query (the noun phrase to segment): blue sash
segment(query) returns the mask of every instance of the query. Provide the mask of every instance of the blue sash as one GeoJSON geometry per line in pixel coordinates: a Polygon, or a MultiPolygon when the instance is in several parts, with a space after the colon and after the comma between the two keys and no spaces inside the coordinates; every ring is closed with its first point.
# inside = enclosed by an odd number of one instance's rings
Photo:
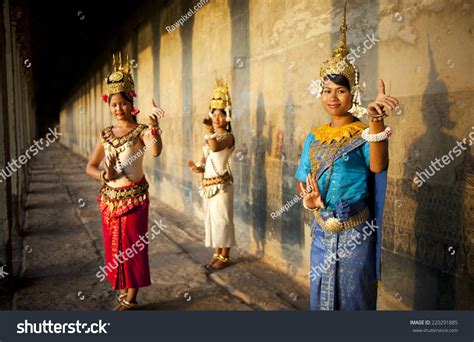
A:
{"type": "MultiPolygon", "coordinates": [[[[327,171],[331,164],[338,159],[364,144],[366,141],[360,136],[354,138],[350,141],[346,139],[340,143],[335,142],[330,144],[323,144],[316,140],[312,141],[310,145],[309,152],[311,167],[311,174],[316,176],[317,180],[327,171]]],[[[385,199],[387,180],[387,170],[377,174],[370,172],[369,177],[369,209],[371,213],[371,218],[375,219],[375,222],[378,227],[377,232],[376,265],[377,279],[381,281],[381,260],[382,238],[382,229],[383,211],[385,199]]]]}

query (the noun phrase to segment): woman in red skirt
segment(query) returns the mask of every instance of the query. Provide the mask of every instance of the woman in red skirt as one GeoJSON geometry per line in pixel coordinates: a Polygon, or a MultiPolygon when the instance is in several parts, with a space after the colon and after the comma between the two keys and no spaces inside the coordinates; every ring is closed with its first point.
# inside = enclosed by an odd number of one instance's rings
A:
{"type": "Polygon", "coordinates": [[[143,172],[143,159],[145,151],[149,151],[153,157],[158,157],[162,150],[161,131],[158,126],[159,118],[164,117],[164,111],[153,104],[152,112],[148,117],[149,125],[137,123],[136,115],[140,112],[133,105],[133,99],[136,95],[129,60],[123,66],[120,54],[118,61],[113,60],[113,71],[105,80],[106,93],[102,97],[104,102],[108,103],[110,110],[116,121],[115,125],[102,130],[101,135],[87,165],[86,171],[89,176],[103,182],[98,200],[102,216],[105,257],[106,264],[103,270],[114,290],[119,290],[118,303],[114,310],[126,310],[135,306],[139,288],[151,285],[148,257],[148,212],[149,206],[148,185],[143,172]],[[98,168],[104,159],[104,169],[98,168]]]}

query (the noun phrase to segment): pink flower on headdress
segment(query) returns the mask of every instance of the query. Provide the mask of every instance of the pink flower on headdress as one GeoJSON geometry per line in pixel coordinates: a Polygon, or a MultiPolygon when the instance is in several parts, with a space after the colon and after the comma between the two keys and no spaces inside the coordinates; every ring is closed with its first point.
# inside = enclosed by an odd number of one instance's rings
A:
{"type": "Polygon", "coordinates": [[[132,91],[129,93],[130,97],[137,97],[136,93],[133,91],[132,91]]]}
{"type": "Polygon", "coordinates": [[[131,110],[131,115],[134,115],[135,116],[139,114],[140,112],[140,110],[139,110],[135,108],[131,110]]]}
{"type": "Polygon", "coordinates": [[[104,94],[102,96],[102,101],[105,103],[109,102],[108,101],[108,95],[104,94]]]}

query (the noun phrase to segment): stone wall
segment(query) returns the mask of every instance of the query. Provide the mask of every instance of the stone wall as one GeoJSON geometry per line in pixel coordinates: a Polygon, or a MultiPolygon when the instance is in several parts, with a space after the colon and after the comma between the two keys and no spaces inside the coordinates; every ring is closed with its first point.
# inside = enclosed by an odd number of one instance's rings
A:
{"type": "Polygon", "coordinates": [[[35,108],[34,104],[32,80],[32,66],[28,56],[29,42],[27,26],[27,13],[18,9],[18,1],[4,0],[0,9],[0,107],[1,111],[0,130],[0,265],[7,274],[0,275],[0,295],[8,293],[13,289],[20,270],[20,261],[23,247],[21,243],[22,227],[24,220],[24,209],[26,197],[28,176],[26,156],[22,157],[21,162],[17,161],[31,145],[36,134],[35,108]]]}

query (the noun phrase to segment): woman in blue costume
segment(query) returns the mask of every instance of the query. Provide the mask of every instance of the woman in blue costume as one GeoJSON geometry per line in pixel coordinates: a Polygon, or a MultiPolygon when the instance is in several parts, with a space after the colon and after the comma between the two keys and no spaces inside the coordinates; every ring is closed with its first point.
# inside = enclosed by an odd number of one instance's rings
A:
{"type": "Polygon", "coordinates": [[[388,138],[393,132],[383,124],[387,109],[394,110],[398,104],[398,99],[386,95],[383,81],[379,80],[377,97],[366,109],[361,107],[360,95],[364,85],[359,83],[359,73],[346,44],[346,9],[344,9],[338,45],[330,59],[323,64],[319,80],[313,81],[310,87],[311,94],[321,97],[324,109],[331,117],[331,122],[312,130],[306,138],[298,169],[295,176],[298,188],[303,198],[303,206],[314,213],[314,218],[311,226],[312,234],[310,284],[310,294],[311,310],[376,310],[377,282],[380,278],[381,222],[386,183],[386,171],[388,164],[388,138]],[[364,115],[368,115],[368,125],[359,120],[364,115]]]}

